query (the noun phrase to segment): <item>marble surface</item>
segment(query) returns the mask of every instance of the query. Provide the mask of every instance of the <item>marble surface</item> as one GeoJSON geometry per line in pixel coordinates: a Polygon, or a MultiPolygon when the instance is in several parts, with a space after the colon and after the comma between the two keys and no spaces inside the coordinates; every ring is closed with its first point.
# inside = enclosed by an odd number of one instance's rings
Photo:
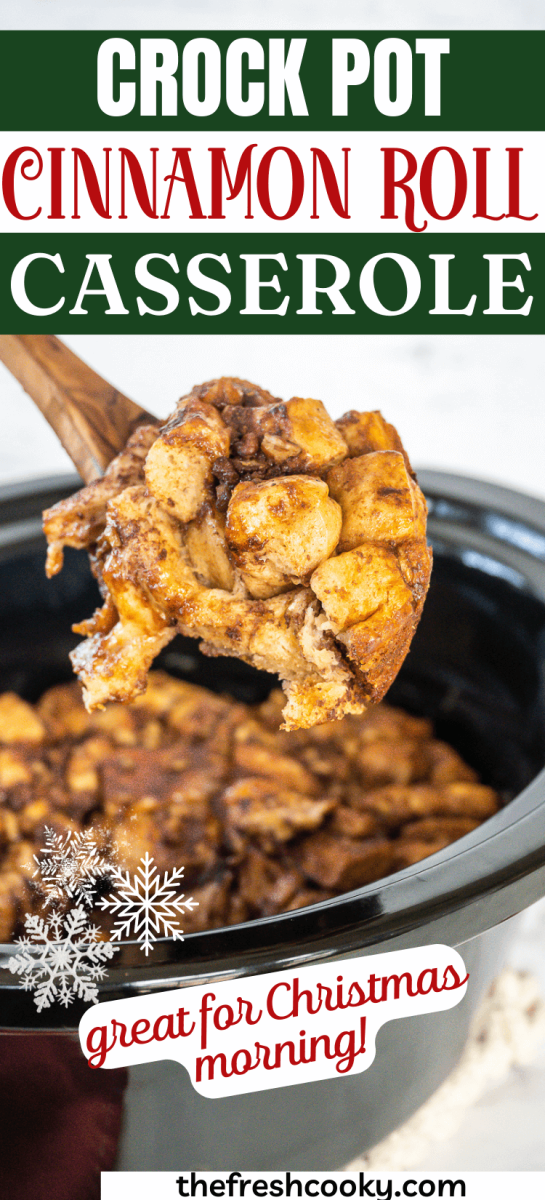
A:
{"type": "MultiPolygon", "coordinates": [[[[450,1140],[435,1145],[418,1165],[418,1170],[517,1171],[545,1171],[545,1043],[537,1051],[534,1061],[527,1066],[512,1069],[506,1079],[490,1089],[478,1103],[469,1110],[461,1126],[450,1140]]],[[[524,913],[507,958],[507,963],[518,970],[529,971],[539,979],[545,997],[545,899],[524,913]]]]}
{"type": "MultiPolygon", "coordinates": [[[[74,350],[128,394],[157,414],[166,414],[180,395],[196,382],[224,372],[253,377],[279,395],[320,395],[335,414],[349,407],[380,407],[400,428],[416,464],[480,476],[545,498],[543,451],[545,444],[545,406],[543,402],[544,338],[517,337],[314,337],[90,337],[82,334],[66,338],[74,350]]],[[[0,28],[212,28],[216,27],[353,28],[543,28],[544,0],[335,0],[275,0],[260,6],[248,0],[154,0],[80,0],[19,0],[19,5],[0,0],[0,28]]],[[[420,1167],[432,1170],[545,1170],[545,1046],[528,1068],[520,1069],[484,1097],[451,1140],[435,1147],[420,1167]]],[[[65,471],[71,466],[51,431],[18,386],[0,366],[0,482],[65,471]]],[[[545,994],[545,904],[544,900],[525,914],[508,958],[513,965],[538,974],[545,994]]]]}

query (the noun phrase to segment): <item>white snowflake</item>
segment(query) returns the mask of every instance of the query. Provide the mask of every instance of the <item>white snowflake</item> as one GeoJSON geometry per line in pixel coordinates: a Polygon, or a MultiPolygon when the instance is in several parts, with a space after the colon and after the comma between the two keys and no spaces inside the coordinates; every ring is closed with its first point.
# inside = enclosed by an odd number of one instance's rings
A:
{"type": "Polygon", "coordinates": [[[147,852],[132,879],[129,873],[113,865],[110,873],[114,884],[115,894],[100,899],[99,906],[104,910],[108,910],[116,917],[111,935],[112,941],[135,937],[146,955],[153,949],[153,942],[161,936],[183,941],[183,931],[178,924],[177,915],[185,911],[191,911],[199,905],[192,897],[185,898],[184,893],[177,895],[177,883],[183,877],[184,867],[176,868],[169,874],[165,871],[162,883],[160,873],[154,864],[154,860],[147,852]]]}
{"type": "Polygon", "coordinates": [[[45,845],[34,858],[37,867],[33,877],[40,876],[40,891],[44,893],[44,906],[71,900],[78,904],[92,909],[97,883],[106,877],[111,878],[112,866],[111,858],[100,850],[95,840],[92,830],[56,832],[51,828],[45,827],[45,845]]]}
{"type": "Polygon", "coordinates": [[[56,1000],[66,1007],[77,998],[94,1003],[98,1002],[97,982],[106,976],[105,961],[110,959],[119,948],[100,940],[100,931],[97,926],[90,925],[84,907],[79,904],[64,917],[54,913],[47,918],[36,915],[26,915],[25,926],[28,936],[17,939],[18,952],[10,957],[8,964],[11,973],[21,975],[21,985],[24,990],[34,992],[34,1000],[38,1011],[49,1007],[56,1000]]]}

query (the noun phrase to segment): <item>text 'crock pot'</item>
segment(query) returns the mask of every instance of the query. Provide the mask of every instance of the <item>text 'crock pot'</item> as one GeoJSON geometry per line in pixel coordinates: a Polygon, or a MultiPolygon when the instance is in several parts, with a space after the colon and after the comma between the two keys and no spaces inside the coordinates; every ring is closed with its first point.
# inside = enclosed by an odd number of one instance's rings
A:
{"type": "MultiPolygon", "coordinates": [[[[376,1062],[361,1075],[219,1100],[207,1100],[193,1091],[185,1071],[176,1064],[149,1064],[132,1070],[133,1079],[148,1083],[145,1120],[138,1131],[139,1169],[336,1169],[385,1136],[420,1106],[450,1072],[460,1056],[473,1012],[498,967],[509,930],[508,919],[545,894],[545,503],[478,481],[423,471],[420,480],[428,500],[435,564],[430,591],[412,649],[387,700],[434,720],[438,736],[452,743],[506,801],[502,810],[474,831],[428,859],[387,878],[312,907],[155,945],[152,959],[143,960],[138,948],[127,944],[116,957],[100,990],[102,1000],[347,957],[439,942],[458,948],[470,973],[469,991],[460,1005],[450,1011],[390,1022],[378,1034],[376,1062]]],[[[35,701],[48,686],[72,677],[67,654],[76,641],[69,627],[91,611],[98,599],[85,554],[68,551],[64,573],[48,582],[44,574],[44,544],[40,531],[40,511],[76,489],[76,477],[25,482],[0,489],[0,687],[35,701]]],[[[249,702],[264,699],[274,679],[235,660],[202,658],[194,641],[179,638],[162,655],[158,665],[180,676],[249,702]]],[[[67,1031],[76,1029],[83,1007],[52,1007],[40,1013],[6,966],[10,946],[0,952],[0,1025],[4,1030],[67,1031]]],[[[128,1134],[138,1108],[128,1103],[128,1134]]]]}

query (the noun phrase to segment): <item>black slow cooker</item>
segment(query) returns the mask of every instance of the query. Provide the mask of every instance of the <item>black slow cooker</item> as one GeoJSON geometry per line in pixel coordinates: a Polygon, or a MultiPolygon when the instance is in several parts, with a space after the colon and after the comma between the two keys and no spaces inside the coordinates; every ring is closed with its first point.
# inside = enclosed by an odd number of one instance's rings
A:
{"type": "MultiPolygon", "coordinates": [[[[144,962],[138,948],[128,945],[117,955],[101,990],[102,1000],[275,970],[290,966],[439,942],[458,948],[470,973],[469,991],[461,1004],[450,1011],[391,1022],[379,1032],[375,1064],[362,1075],[221,1100],[206,1100],[194,1092],[182,1067],[155,1063],[133,1069],[133,1078],[154,1079],[153,1101],[139,1139],[139,1169],[334,1169],[379,1140],[408,1117],[440,1084],[459,1058],[475,1008],[497,969],[512,927],[509,919],[545,893],[545,503],[480,481],[424,471],[419,479],[427,496],[435,564],[429,596],[410,654],[387,699],[434,720],[438,735],[451,743],[503,797],[503,809],[472,833],[415,866],[337,898],[305,909],[155,945],[153,959],[144,962]],[[167,1126],[163,1082],[168,1078],[170,1100],[167,1126]],[[172,1071],[177,1071],[179,1084],[172,1093],[172,1071]]],[[[76,488],[76,476],[26,482],[0,489],[0,685],[34,701],[49,685],[70,678],[69,651],[77,639],[70,632],[71,623],[90,614],[98,600],[85,554],[68,551],[64,573],[46,581],[40,511],[76,488]]],[[[273,679],[232,659],[204,659],[193,641],[179,638],[161,655],[160,665],[175,674],[250,702],[263,699],[273,679]]],[[[40,1013],[6,966],[11,946],[0,949],[0,1026],[5,1030],[70,1032],[76,1028],[82,1009],[52,1007],[40,1013]]]]}

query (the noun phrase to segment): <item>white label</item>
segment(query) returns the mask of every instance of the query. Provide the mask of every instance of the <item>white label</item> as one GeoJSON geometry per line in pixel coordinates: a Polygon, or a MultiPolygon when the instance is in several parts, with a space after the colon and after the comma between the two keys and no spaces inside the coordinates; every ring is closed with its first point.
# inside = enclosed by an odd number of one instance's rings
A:
{"type": "Polygon", "coordinates": [[[180,1196],[200,1200],[223,1197],[235,1200],[273,1197],[280,1200],[284,1197],[341,1200],[366,1198],[370,1200],[394,1200],[399,1197],[417,1200],[511,1200],[515,1196],[523,1196],[525,1200],[542,1200],[545,1193],[545,1172],[474,1172],[454,1171],[449,1175],[435,1171],[394,1172],[390,1174],[348,1171],[277,1171],[190,1172],[137,1172],[103,1173],[101,1177],[101,1200],[167,1200],[180,1196]]]}
{"type": "Polygon", "coordinates": [[[431,946],[333,962],[99,1004],[86,1012],[79,1026],[80,1043],[91,1068],[115,1068],[164,1059],[176,1060],[186,1067],[195,1090],[207,1097],[222,1097],[359,1073],[370,1067],[375,1057],[377,1031],[389,1020],[449,1009],[458,1004],[466,992],[468,976],[460,954],[444,945],[431,946]]]}

